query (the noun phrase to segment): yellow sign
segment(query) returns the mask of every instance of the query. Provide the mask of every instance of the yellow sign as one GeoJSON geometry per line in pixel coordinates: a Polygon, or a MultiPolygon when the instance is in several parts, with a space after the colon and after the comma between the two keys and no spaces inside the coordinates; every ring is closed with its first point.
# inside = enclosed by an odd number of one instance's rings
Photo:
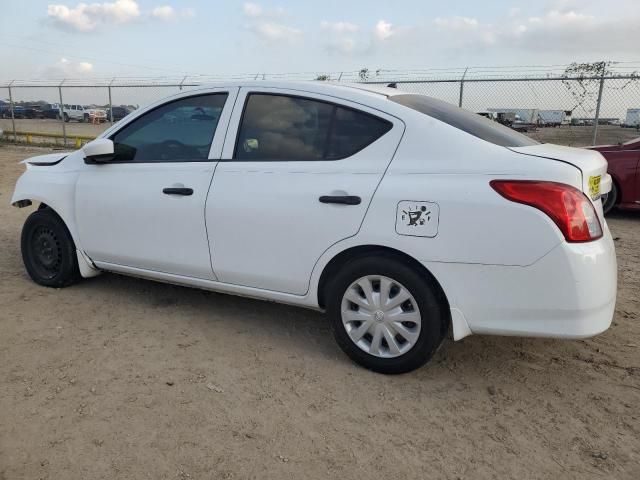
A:
{"type": "Polygon", "coordinates": [[[589,193],[592,199],[593,200],[597,200],[600,196],[600,186],[601,176],[599,175],[597,176],[590,176],[589,179],[589,193]]]}

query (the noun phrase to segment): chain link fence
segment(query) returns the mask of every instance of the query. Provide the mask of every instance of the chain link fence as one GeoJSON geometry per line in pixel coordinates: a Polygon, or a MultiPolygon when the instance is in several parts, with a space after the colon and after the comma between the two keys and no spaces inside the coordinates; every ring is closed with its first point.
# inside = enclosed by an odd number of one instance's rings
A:
{"type": "Polygon", "coordinates": [[[536,67],[529,70],[471,69],[415,71],[365,70],[324,74],[312,73],[252,74],[220,77],[202,76],[175,78],[120,78],[47,82],[13,81],[0,86],[0,127],[5,141],[55,144],[63,146],[78,146],[96,136],[131,111],[172,94],[216,82],[256,80],[306,80],[366,83],[380,85],[392,85],[399,90],[434,97],[507,124],[540,141],[576,146],[625,142],[640,135],[640,77],[632,64],[613,69],[610,63],[602,62],[595,68],[569,72],[566,66],[536,67]],[[96,111],[104,112],[98,119],[96,111]]]}

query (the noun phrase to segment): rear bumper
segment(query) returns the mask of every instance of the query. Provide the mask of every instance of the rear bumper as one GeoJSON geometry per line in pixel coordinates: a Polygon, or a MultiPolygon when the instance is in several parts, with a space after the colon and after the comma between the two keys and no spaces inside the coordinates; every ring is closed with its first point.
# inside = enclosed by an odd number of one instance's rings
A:
{"type": "Polygon", "coordinates": [[[594,242],[575,244],[563,242],[534,264],[526,267],[468,264],[442,264],[427,262],[423,263],[438,279],[446,293],[453,313],[454,329],[454,339],[460,339],[469,333],[564,338],[584,338],[596,335],[604,331],[610,326],[614,312],[617,289],[617,268],[614,245],[609,230],[605,225],[604,237],[594,242]]]}

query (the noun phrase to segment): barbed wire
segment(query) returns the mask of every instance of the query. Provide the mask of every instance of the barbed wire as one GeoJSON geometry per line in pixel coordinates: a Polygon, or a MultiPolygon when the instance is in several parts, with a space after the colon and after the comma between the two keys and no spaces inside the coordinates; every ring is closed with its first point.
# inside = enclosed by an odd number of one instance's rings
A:
{"type": "MultiPolygon", "coordinates": [[[[437,81],[441,82],[507,80],[559,80],[563,79],[574,80],[589,77],[585,74],[574,74],[568,73],[574,64],[554,64],[548,65],[495,66],[482,66],[412,69],[373,69],[363,68],[359,70],[333,71],[278,72],[269,73],[265,72],[216,74],[144,76],[77,77],[26,79],[16,79],[0,81],[0,87],[54,87],[63,86],[67,87],[80,86],[84,87],[127,86],[184,86],[230,81],[267,80],[321,80],[379,83],[398,81],[437,81]]],[[[604,78],[626,78],[633,80],[640,76],[640,61],[630,62],[620,62],[606,61],[607,70],[604,78]]]]}

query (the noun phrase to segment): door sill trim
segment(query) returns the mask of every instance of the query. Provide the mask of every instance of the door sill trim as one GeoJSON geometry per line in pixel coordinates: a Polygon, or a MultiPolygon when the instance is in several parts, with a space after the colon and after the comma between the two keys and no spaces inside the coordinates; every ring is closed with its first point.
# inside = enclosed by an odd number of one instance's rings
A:
{"type": "Polygon", "coordinates": [[[225,283],[217,281],[185,276],[149,270],[103,262],[95,261],[95,264],[99,269],[115,273],[167,283],[201,289],[251,298],[304,307],[316,310],[320,310],[317,301],[313,301],[313,297],[307,294],[303,296],[244,286],[225,283]]]}

